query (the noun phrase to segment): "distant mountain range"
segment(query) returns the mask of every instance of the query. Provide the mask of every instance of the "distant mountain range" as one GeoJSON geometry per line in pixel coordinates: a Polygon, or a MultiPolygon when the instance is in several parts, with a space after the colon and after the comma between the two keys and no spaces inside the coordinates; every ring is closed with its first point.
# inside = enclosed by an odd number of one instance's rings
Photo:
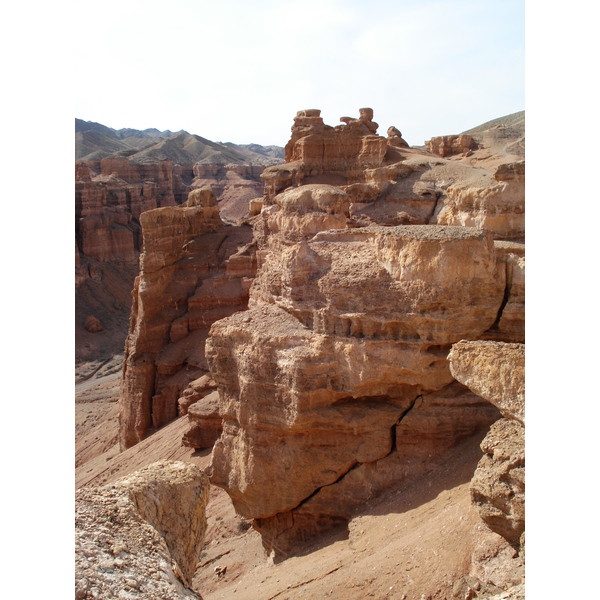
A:
{"type": "Polygon", "coordinates": [[[237,164],[270,165],[284,162],[284,148],[277,146],[262,146],[258,144],[238,145],[231,143],[214,142],[182,130],[177,132],[161,131],[153,128],[142,130],[127,128],[117,130],[98,123],[75,119],[75,161],[99,160],[109,156],[125,157],[135,163],[147,163],[170,159],[176,164],[186,165],[199,163],[212,164],[237,164]]]}

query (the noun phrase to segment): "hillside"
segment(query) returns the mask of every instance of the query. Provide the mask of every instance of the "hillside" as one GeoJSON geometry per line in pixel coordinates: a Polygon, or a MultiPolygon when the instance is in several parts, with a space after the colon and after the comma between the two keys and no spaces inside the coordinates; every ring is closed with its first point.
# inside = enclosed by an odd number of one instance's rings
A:
{"type": "Polygon", "coordinates": [[[154,129],[139,130],[128,128],[116,130],[101,124],[75,119],[75,156],[78,161],[98,160],[110,156],[127,157],[131,163],[149,163],[165,160],[172,160],[174,165],[211,164],[266,165],[276,164],[283,161],[283,149],[276,146],[265,147],[255,144],[239,146],[235,144],[214,142],[185,131],[174,132],[154,129]]]}

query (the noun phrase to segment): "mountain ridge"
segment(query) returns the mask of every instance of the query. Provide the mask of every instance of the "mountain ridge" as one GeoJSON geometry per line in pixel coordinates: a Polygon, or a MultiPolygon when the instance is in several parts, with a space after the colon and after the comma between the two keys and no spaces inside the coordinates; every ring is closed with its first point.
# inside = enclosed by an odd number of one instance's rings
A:
{"type": "Polygon", "coordinates": [[[283,148],[274,145],[264,146],[257,144],[238,145],[230,142],[223,143],[215,142],[183,130],[177,132],[163,131],[153,128],[142,130],[127,128],[117,130],[96,122],[86,121],[75,118],[75,155],[77,161],[100,160],[107,157],[126,157],[133,163],[145,163],[171,159],[174,164],[247,164],[270,165],[283,162],[283,148]]]}

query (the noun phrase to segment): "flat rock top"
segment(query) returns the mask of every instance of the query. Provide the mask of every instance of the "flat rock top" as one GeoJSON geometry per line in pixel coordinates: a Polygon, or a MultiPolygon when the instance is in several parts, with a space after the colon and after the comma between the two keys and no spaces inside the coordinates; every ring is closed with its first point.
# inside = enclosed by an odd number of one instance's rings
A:
{"type": "Polygon", "coordinates": [[[457,239],[463,240],[470,239],[482,240],[488,235],[486,231],[479,228],[451,226],[429,225],[405,225],[391,226],[371,225],[365,228],[340,230],[333,230],[320,232],[313,238],[313,242],[328,241],[359,241],[377,236],[393,237],[406,239],[427,240],[434,240],[457,239]]]}
{"type": "Polygon", "coordinates": [[[289,338],[288,342],[292,343],[294,337],[310,338],[316,335],[294,317],[285,311],[273,305],[262,304],[245,311],[240,312],[214,323],[209,334],[213,336],[216,330],[229,327],[240,327],[255,336],[271,338],[280,337],[289,338]]]}
{"type": "Polygon", "coordinates": [[[461,341],[453,345],[448,357],[452,374],[456,379],[468,387],[474,392],[498,407],[504,417],[516,420],[524,426],[525,422],[525,345],[517,343],[508,343],[489,341],[461,341]]]}

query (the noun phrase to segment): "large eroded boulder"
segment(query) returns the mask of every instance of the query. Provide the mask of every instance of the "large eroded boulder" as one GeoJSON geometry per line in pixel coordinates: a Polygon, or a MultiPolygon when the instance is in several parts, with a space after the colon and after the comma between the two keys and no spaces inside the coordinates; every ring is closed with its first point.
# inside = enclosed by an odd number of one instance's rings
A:
{"type": "Polygon", "coordinates": [[[524,426],[525,422],[525,344],[519,344],[485,341],[462,341],[454,345],[448,356],[450,363],[450,369],[454,377],[473,391],[493,404],[501,411],[504,417],[515,420],[524,426]]]}

